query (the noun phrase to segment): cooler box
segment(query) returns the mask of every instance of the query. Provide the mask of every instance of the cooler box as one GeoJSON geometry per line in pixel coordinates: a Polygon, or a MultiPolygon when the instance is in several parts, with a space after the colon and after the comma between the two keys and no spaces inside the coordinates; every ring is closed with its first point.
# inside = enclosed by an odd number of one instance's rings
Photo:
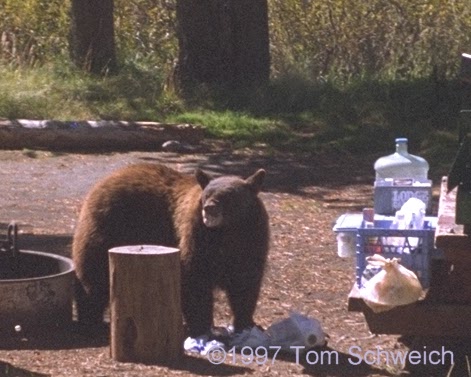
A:
{"type": "Polygon", "coordinates": [[[413,197],[422,200],[426,205],[426,213],[430,215],[432,208],[432,182],[413,182],[410,180],[388,179],[380,182],[375,181],[374,194],[374,205],[375,213],[385,215],[394,216],[396,211],[400,210],[403,204],[409,199],[413,197]]]}

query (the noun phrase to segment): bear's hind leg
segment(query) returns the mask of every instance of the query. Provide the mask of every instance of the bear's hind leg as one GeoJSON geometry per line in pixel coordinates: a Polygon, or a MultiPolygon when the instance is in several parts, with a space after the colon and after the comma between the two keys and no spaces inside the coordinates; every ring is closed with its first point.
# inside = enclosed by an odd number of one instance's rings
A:
{"type": "Polygon", "coordinates": [[[86,292],[82,284],[77,279],[75,282],[75,297],[76,301],[78,322],[84,325],[99,325],[103,323],[103,316],[109,300],[109,296],[108,292],[98,292],[92,289],[90,292],[86,292]]]}

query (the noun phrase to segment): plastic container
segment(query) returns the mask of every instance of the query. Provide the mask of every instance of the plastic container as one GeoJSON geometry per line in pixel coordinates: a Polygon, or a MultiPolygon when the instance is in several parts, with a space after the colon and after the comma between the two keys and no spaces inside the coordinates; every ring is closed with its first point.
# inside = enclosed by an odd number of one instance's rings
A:
{"type": "Polygon", "coordinates": [[[426,212],[430,214],[431,211],[432,183],[428,178],[429,163],[421,157],[413,155],[408,153],[407,142],[407,138],[398,138],[396,141],[396,153],[379,158],[374,165],[376,176],[374,194],[374,208],[376,213],[386,215],[394,215],[396,211],[400,209],[405,202],[413,197],[422,200],[426,205],[426,212]]]}
{"type": "Polygon", "coordinates": [[[374,164],[374,168],[376,172],[376,181],[385,180],[389,178],[404,180],[412,180],[422,182],[428,182],[428,175],[429,165],[427,161],[421,157],[413,155],[408,153],[408,138],[395,138],[396,146],[396,152],[390,155],[379,158],[374,164]]]}
{"type": "Polygon", "coordinates": [[[424,223],[424,229],[391,229],[394,221],[392,217],[385,220],[375,220],[373,228],[359,227],[357,234],[357,255],[356,278],[358,287],[362,287],[362,275],[367,263],[365,258],[375,253],[379,253],[386,258],[400,258],[402,265],[416,273],[424,289],[430,286],[430,264],[431,258],[434,253],[434,241],[435,227],[432,221],[427,219],[424,223]]]}
{"type": "Polygon", "coordinates": [[[356,256],[356,247],[357,229],[362,226],[363,216],[362,214],[354,213],[350,213],[348,214],[344,214],[339,217],[334,225],[333,230],[335,232],[337,240],[337,250],[338,256],[343,258],[354,257],[356,256]]]}

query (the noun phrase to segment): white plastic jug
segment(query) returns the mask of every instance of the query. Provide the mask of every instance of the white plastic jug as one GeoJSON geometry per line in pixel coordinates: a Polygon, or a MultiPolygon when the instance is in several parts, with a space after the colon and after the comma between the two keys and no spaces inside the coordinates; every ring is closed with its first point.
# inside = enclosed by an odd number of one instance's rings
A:
{"type": "Polygon", "coordinates": [[[408,153],[408,138],[398,138],[395,140],[396,144],[396,152],[393,154],[379,158],[374,164],[374,168],[376,172],[376,181],[379,181],[387,179],[410,179],[416,181],[423,182],[428,180],[428,175],[429,165],[427,161],[421,157],[413,155],[408,153]]]}

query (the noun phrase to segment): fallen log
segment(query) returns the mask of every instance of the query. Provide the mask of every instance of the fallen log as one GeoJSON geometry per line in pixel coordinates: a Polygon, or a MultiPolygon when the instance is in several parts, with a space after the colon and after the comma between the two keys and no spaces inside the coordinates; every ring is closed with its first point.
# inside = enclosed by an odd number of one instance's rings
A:
{"type": "Polygon", "coordinates": [[[168,124],[153,122],[99,121],[67,121],[45,120],[29,120],[20,119],[16,120],[0,120],[0,149],[41,149],[63,151],[71,151],[144,150],[159,150],[166,141],[172,140],[191,145],[196,145],[204,138],[204,130],[200,126],[188,124],[168,124]]]}

